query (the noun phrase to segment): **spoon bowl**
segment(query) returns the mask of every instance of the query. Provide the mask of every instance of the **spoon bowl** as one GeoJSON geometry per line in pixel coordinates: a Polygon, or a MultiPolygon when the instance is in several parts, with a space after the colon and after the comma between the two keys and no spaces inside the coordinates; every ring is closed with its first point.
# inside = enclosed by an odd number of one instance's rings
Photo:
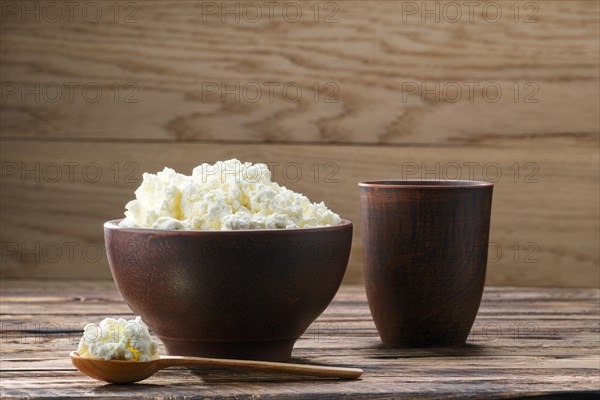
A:
{"type": "Polygon", "coordinates": [[[139,361],[109,360],[83,357],[74,351],[70,353],[72,364],[84,374],[95,379],[116,384],[124,384],[137,382],[148,378],[161,369],[178,366],[191,367],[197,368],[202,367],[207,368],[264,372],[330,378],[355,379],[361,376],[363,372],[361,369],[285,363],[260,361],[208,358],[173,356],[162,356],[158,359],[150,361],[139,361]]]}
{"type": "Polygon", "coordinates": [[[130,361],[95,359],[82,357],[76,352],[71,352],[70,355],[73,365],[80,371],[86,375],[97,380],[118,384],[134,383],[148,378],[164,367],[160,363],[161,359],[149,361],[136,362],[130,361]]]}

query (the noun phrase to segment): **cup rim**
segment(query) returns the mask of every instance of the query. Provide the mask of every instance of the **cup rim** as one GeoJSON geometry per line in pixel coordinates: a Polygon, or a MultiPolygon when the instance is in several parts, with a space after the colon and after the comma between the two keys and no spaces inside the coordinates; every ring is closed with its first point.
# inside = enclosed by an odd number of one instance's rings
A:
{"type": "Polygon", "coordinates": [[[494,183],[483,181],[459,180],[418,179],[383,179],[379,180],[362,181],[357,184],[361,187],[370,188],[375,188],[380,189],[384,188],[403,189],[475,189],[492,188],[494,183]]]}
{"type": "Polygon", "coordinates": [[[123,218],[106,221],[104,224],[104,229],[118,231],[142,233],[148,233],[146,234],[156,233],[172,235],[217,235],[254,234],[289,234],[303,232],[318,232],[338,230],[354,226],[350,220],[342,218],[339,225],[329,226],[324,226],[305,228],[257,229],[233,230],[178,230],[122,227],[119,225],[123,218]]]}

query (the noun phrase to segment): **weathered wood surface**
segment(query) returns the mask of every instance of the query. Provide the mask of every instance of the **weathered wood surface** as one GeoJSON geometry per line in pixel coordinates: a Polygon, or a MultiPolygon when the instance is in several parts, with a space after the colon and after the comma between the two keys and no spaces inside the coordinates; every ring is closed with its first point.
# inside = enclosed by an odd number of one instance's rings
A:
{"type": "Polygon", "coordinates": [[[362,246],[357,181],[390,177],[417,178],[423,173],[430,177],[445,166],[459,165],[464,177],[468,178],[470,162],[474,179],[485,179],[483,166],[494,163],[486,173],[494,180],[498,177],[494,191],[488,272],[489,285],[538,286],[600,286],[598,267],[600,260],[600,192],[597,188],[599,155],[597,141],[590,139],[585,144],[558,142],[553,145],[533,140],[529,145],[507,148],[455,148],[445,151],[429,147],[322,146],[314,145],[251,145],[183,143],[123,143],[116,146],[106,143],[33,142],[24,147],[21,143],[3,142],[0,154],[5,165],[17,166],[15,172],[5,175],[0,194],[2,212],[0,216],[3,275],[10,277],[80,278],[84,277],[111,278],[104,252],[102,224],[108,219],[122,218],[125,204],[131,199],[144,171],[157,171],[168,165],[188,175],[197,163],[234,157],[271,163],[274,180],[308,196],[314,201],[324,201],[333,210],[354,222],[353,244],[346,282],[362,281],[362,246]],[[39,173],[22,174],[21,164],[34,170],[37,162],[39,173]],[[408,171],[417,165],[416,176],[408,171]],[[315,162],[320,167],[315,175],[315,162]]]}
{"type": "Polygon", "coordinates": [[[16,11],[6,10],[2,26],[2,80],[8,84],[3,104],[2,137],[22,137],[114,140],[177,140],[435,144],[444,145],[492,143],[502,137],[517,143],[531,136],[576,138],[597,137],[599,124],[598,109],[599,2],[595,1],[509,1],[481,2],[471,10],[461,1],[275,1],[272,12],[260,1],[248,10],[235,1],[208,2],[139,0],[115,6],[113,1],[79,2],[71,20],[64,6],[62,19],[54,20],[54,9],[23,17],[22,9],[35,10],[34,2],[24,2],[16,11]],[[96,9],[103,15],[95,21],[96,9]]]}
{"type": "Polygon", "coordinates": [[[2,285],[1,321],[2,347],[0,371],[2,397],[108,397],[112,398],[181,397],[217,398],[231,396],[248,399],[253,396],[283,398],[345,398],[353,396],[376,398],[457,398],[502,399],[535,396],[552,396],[565,399],[594,398],[600,395],[600,290],[593,289],[488,288],[467,346],[455,349],[384,349],[380,344],[366,304],[363,287],[343,286],[334,301],[298,342],[293,353],[294,361],[360,367],[366,370],[363,379],[356,381],[331,381],[257,374],[177,369],[163,371],[141,384],[126,386],[104,385],[79,374],[70,363],[67,353],[76,347],[83,325],[109,315],[128,317],[133,316],[110,281],[17,281],[3,280],[2,285]]]}
{"type": "MultiPolygon", "coordinates": [[[[3,1],[0,27],[2,176],[0,195],[2,274],[9,277],[109,278],[105,257],[95,258],[97,249],[103,250],[101,222],[120,216],[143,172],[154,172],[168,165],[185,172],[201,162],[236,157],[249,161],[278,162],[280,167],[297,162],[303,175],[299,182],[283,179],[280,168],[275,180],[326,204],[355,223],[354,245],[346,282],[361,282],[361,251],[356,184],[360,179],[456,177],[455,162],[463,178],[494,179],[497,166],[503,175],[496,187],[491,239],[494,245],[488,280],[495,285],[600,286],[598,144],[599,110],[599,1],[511,1],[479,2],[472,13],[465,1],[292,1],[258,2],[262,19],[236,1],[97,1],[74,2],[3,1]],[[97,183],[82,182],[82,169],[90,162],[100,166],[102,177],[97,183]],[[294,89],[284,95],[284,85],[300,85],[302,97],[293,102],[294,89]],[[53,184],[55,162],[62,166],[61,177],[53,184]],[[500,87],[503,95],[495,102],[494,87],[500,87]],[[67,242],[77,246],[71,259],[67,242]],[[457,3],[462,17],[453,22],[457,3]],[[262,88],[262,96],[256,101],[255,86],[262,88]],[[296,7],[301,9],[302,17],[294,22],[296,7]],[[277,85],[271,100],[268,83],[277,85]],[[486,163],[492,163],[487,175],[481,173],[486,163]],[[478,163],[472,177],[468,163],[478,163]],[[483,94],[485,85],[492,85],[491,93],[483,94]],[[469,84],[477,87],[471,97],[469,84]],[[63,254],[56,259],[56,246],[63,254]],[[73,167],[74,183],[68,176],[73,167]]],[[[95,165],[90,165],[86,178],[95,180],[95,165]]],[[[288,174],[294,179],[294,164],[288,174]]]]}

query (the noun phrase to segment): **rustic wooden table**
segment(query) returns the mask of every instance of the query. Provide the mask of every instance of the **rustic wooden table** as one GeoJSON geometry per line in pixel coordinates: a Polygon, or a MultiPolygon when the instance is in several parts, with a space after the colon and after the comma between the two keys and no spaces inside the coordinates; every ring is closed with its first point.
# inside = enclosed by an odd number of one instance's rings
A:
{"type": "Polygon", "coordinates": [[[298,342],[294,350],[294,361],[362,367],[366,373],[360,381],[345,381],[287,377],[263,374],[173,369],[160,372],[143,383],[124,386],[107,385],[82,375],[71,365],[67,353],[76,348],[83,326],[90,321],[97,322],[106,316],[132,317],[131,313],[111,282],[72,281],[68,282],[3,281],[1,297],[1,358],[0,373],[2,397],[108,397],[112,398],[185,397],[215,398],[232,396],[243,398],[254,396],[308,398],[344,398],[352,396],[375,398],[513,398],[541,396],[554,399],[597,398],[600,394],[600,330],[599,325],[600,289],[553,289],[487,288],[479,314],[467,346],[453,349],[389,349],[380,345],[368,308],[362,286],[344,286],[334,301],[298,342]]]}

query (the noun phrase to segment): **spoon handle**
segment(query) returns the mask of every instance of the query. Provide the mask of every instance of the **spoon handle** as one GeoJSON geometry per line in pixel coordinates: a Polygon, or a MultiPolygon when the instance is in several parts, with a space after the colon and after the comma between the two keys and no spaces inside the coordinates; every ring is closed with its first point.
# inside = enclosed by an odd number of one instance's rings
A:
{"type": "Polygon", "coordinates": [[[162,356],[159,361],[162,368],[175,366],[198,367],[203,367],[233,370],[256,371],[274,373],[283,373],[293,375],[351,379],[355,379],[361,376],[363,371],[357,368],[348,368],[287,363],[247,360],[225,359],[193,357],[173,356],[162,356]]]}

